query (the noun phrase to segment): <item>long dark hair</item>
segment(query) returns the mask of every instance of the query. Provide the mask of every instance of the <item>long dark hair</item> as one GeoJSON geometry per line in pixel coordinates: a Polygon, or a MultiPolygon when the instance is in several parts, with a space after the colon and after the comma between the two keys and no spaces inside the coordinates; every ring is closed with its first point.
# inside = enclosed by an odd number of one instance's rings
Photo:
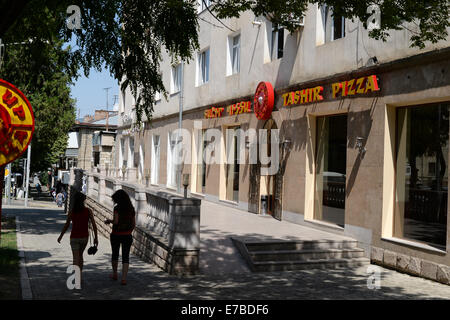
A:
{"type": "Polygon", "coordinates": [[[85,208],[85,202],[86,196],[82,193],[78,191],[74,194],[73,199],[73,204],[72,211],[73,213],[77,213],[82,212],[85,208]]]}
{"type": "Polygon", "coordinates": [[[135,210],[131,202],[129,195],[122,189],[118,190],[112,195],[112,199],[116,205],[117,211],[121,214],[135,215],[135,210]]]}

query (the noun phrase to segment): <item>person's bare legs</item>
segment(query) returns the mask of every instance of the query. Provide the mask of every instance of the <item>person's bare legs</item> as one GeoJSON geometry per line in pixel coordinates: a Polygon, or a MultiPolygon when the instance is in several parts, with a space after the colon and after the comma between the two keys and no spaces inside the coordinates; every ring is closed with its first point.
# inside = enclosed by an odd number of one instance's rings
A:
{"type": "Polygon", "coordinates": [[[84,251],[87,245],[87,241],[86,243],[83,247],[82,245],[79,251],[78,250],[79,254],[79,259],[78,257],[79,264],[78,264],[80,268],[80,283],[82,278],[82,273],[84,264],[84,260],[83,257],[84,251]]]}
{"type": "Polygon", "coordinates": [[[118,275],[117,271],[118,267],[118,261],[116,261],[112,260],[112,265],[113,273],[112,277],[113,275],[113,279],[117,279],[118,275]]]}
{"type": "Polygon", "coordinates": [[[79,250],[72,250],[73,258],[73,265],[79,266],[79,250]]]}
{"type": "Polygon", "coordinates": [[[122,282],[126,282],[127,278],[127,275],[129,267],[129,263],[123,263],[122,266],[122,282]]]}
{"type": "Polygon", "coordinates": [[[117,268],[118,270],[118,261],[120,246],[120,242],[117,241],[117,236],[113,234],[110,235],[110,240],[112,253],[111,266],[112,264],[113,274],[109,276],[111,279],[116,280],[118,279],[117,268]]]}
{"type": "Polygon", "coordinates": [[[80,285],[81,283],[81,271],[82,267],[80,267],[80,251],[78,250],[72,250],[73,258],[73,265],[74,265],[80,268],[80,285]]]}

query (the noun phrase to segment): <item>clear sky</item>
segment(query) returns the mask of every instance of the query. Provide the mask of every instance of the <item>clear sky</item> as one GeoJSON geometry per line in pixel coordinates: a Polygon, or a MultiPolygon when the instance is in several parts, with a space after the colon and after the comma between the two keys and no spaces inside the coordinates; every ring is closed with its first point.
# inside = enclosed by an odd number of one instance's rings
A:
{"type": "Polygon", "coordinates": [[[83,73],[72,87],[71,94],[72,98],[77,100],[76,101],[77,112],[76,117],[82,117],[86,115],[93,115],[96,109],[106,109],[106,90],[103,88],[111,87],[108,92],[108,98],[109,110],[113,110],[112,105],[119,101],[114,98],[118,99],[119,91],[119,86],[116,80],[111,76],[107,70],[103,70],[102,72],[98,72],[92,69],[87,79],[83,73]]]}
{"type": "MultiPolygon", "coordinates": [[[[91,70],[88,78],[84,77],[84,72],[80,69],[80,76],[71,88],[71,97],[76,100],[76,106],[77,110],[76,117],[78,118],[87,115],[94,115],[95,110],[102,109],[106,109],[106,91],[104,88],[112,87],[108,91],[108,100],[109,110],[113,110],[113,105],[119,101],[114,99],[119,97],[119,86],[116,80],[110,75],[109,71],[105,70],[99,72],[93,69],[91,70]]],[[[73,49],[77,49],[75,38],[74,36],[69,43],[73,49]]]]}

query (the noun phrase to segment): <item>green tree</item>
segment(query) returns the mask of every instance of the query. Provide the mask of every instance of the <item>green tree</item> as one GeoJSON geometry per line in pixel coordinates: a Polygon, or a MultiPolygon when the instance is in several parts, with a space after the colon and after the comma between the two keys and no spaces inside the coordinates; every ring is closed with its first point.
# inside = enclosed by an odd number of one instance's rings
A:
{"type": "Polygon", "coordinates": [[[19,87],[27,97],[32,105],[35,118],[35,131],[32,141],[32,152],[31,171],[37,171],[45,170],[58,160],[60,155],[64,154],[67,144],[67,134],[75,121],[75,102],[70,96],[71,73],[75,75],[75,69],[68,71],[64,65],[69,49],[63,50],[61,40],[54,43],[41,43],[41,46],[30,45],[29,43],[21,43],[9,46],[6,52],[4,62],[0,71],[1,77],[19,87]]]}
{"type": "MultiPolygon", "coordinates": [[[[166,50],[175,57],[184,61],[191,59],[194,51],[198,49],[198,20],[196,8],[197,0],[50,0],[44,2],[40,0],[0,0],[0,36],[6,43],[33,40],[30,46],[39,46],[49,40],[60,39],[68,42],[74,35],[79,48],[67,54],[63,63],[69,74],[74,66],[82,68],[87,76],[91,67],[100,70],[104,65],[122,84],[122,89],[129,87],[136,99],[137,121],[141,120],[144,113],[151,119],[155,94],[157,92],[167,93],[163,85],[159,69],[162,50],[166,50]],[[67,8],[71,5],[77,5],[81,11],[81,29],[69,29],[66,24],[67,8]]],[[[414,23],[418,26],[411,36],[411,45],[423,48],[428,41],[433,43],[446,38],[448,34],[450,6],[448,0],[301,0],[212,0],[211,12],[220,19],[239,16],[243,11],[252,10],[256,16],[267,16],[275,23],[285,26],[290,32],[295,30],[295,20],[304,14],[309,4],[326,4],[333,7],[334,14],[363,21],[365,27],[371,14],[367,9],[371,4],[378,4],[381,11],[381,28],[370,31],[370,36],[377,39],[386,40],[390,31],[406,28],[405,23],[414,23]]]]}

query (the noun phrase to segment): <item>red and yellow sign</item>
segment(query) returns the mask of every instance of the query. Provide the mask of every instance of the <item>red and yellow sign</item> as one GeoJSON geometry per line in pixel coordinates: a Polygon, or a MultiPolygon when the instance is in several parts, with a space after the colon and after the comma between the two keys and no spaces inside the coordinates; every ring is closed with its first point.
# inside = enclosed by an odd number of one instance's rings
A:
{"type": "Polygon", "coordinates": [[[213,118],[217,118],[222,116],[224,109],[223,107],[213,107],[210,109],[205,110],[204,115],[204,116],[206,119],[213,118]]]}
{"type": "Polygon", "coordinates": [[[283,99],[283,106],[288,106],[292,105],[303,104],[313,102],[322,101],[323,99],[322,93],[323,93],[323,86],[317,86],[317,87],[294,91],[286,93],[282,95],[283,99]]]}
{"type": "Polygon", "coordinates": [[[227,106],[227,111],[228,115],[235,115],[244,113],[248,113],[252,112],[251,103],[251,101],[241,101],[241,102],[227,106]]]}
{"type": "Polygon", "coordinates": [[[353,79],[346,81],[334,83],[332,85],[332,97],[335,98],[338,96],[342,97],[355,95],[360,94],[365,94],[369,92],[379,91],[380,89],[378,84],[378,80],[375,74],[370,76],[362,77],[357,79],[353,79]]]}
{"type": "MultiPolygon", "coordinates": [[[[380,89],[376,75],[367,76],[340,82],[332,83],[331,88],[332,98],[351,96],[360,94],[364,94],[372,92],[379,91],[380,89]]],[[[283,94],[283,106],[287,106],[303,104],[314,102],[318,102],[324,100],[323,96],[324,86],[316,86],[316,87],[300,90],[288,92],[283,94]]]]}
{"type": "Polygon", "coordinates": [[[206,119],[222,117],[224,114],[224,110],[226,109],[228,115],[236,115],[244,113],[248,113],[252,112],[251,103],[251,101],[242,101],[231,105],[228,105],[226,108],[222,107],[213,107],[204,111],[204,116],[206,119]]]}
{"type": "Polygon", "coordinates": [[[257,87],[254,97],[254,112],[258,120],[266,120],[270,118],[273,109],[274,103],[274,91],[272,86],[270,82],[260,82],[257,87]]]}
{"type": "Polygon", "coordinates": [[[29,102],[22,92],[10,83],[0,79],[0,167],[17,159],[27,148],[31,140],[34,130],[35,123],[32,108],[29,102]]]}

